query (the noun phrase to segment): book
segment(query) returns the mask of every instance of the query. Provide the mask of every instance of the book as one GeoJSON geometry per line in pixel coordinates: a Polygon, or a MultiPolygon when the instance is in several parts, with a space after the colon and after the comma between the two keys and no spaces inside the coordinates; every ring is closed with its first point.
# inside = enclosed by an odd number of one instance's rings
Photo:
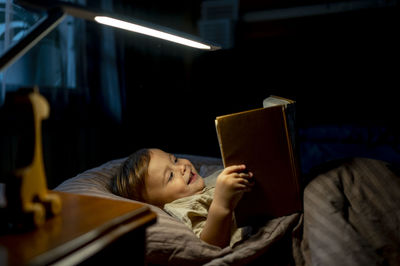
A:
{"type": "Polygon", "coordinates": [[[302,200],[300,190],[300,180],[295,148],[295,101],[275,96],[270,96],[262,102],[265,107],[216,117],[215,123],[217,135],[224,167],[240,164],[245,164],[247,170],[252,172],[255,184],[250,192],[244,194],[234,211],[238,226],[253,224],[263,220],[288,215],[302,210],[302,200]]]}

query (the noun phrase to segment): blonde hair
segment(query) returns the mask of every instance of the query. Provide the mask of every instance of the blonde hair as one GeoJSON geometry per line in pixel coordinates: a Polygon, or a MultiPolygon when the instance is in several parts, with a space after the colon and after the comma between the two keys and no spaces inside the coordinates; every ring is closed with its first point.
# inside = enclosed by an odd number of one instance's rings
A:
{"type": "Polygon", "coordinates": [[[144,202],[146,201],[146,187],[145,180],[148,174],[148,167],[150,160],[150,153],[149,149],[140,149],[129,156],[124,162],[121,166],[116,176],[111,179],[111,191],[115,194],[127,198],[144,202]]]}

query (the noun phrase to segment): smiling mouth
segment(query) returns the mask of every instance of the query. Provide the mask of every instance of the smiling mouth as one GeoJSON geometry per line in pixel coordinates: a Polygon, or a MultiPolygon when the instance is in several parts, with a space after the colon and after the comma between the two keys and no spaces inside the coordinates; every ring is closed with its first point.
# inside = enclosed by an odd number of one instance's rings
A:
{"type": "Polygon", "coordinates": [[[193,182],[196,178],[196,174],[192,172],[190,172],[190,175],[187,183],[188,185],[193,182]]]}

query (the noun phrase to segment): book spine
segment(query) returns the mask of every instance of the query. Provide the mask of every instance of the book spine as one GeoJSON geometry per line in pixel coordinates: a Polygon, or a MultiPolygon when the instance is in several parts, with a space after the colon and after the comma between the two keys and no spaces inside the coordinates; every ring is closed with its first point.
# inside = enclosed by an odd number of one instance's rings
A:
{"type": "Polygon", "coordinates": [[[226,166],[225,157],[223,153],[223,150],[220,131],[219,126],[217,118],[215,121],[215,125],[218,141],[221,155],[223,163],[224,169],[226,166]]]}
{"type": "Polygon", "coordinates": [[[291,116],[287,116],[292,112],[292,116],[293,115],[294,109],[290,109],[288,110],[289,105],[293,108],[294,108],[294,104],[290,104],[287,106],[282,106],[283,115],[285,127],[286,136],[290,155],[291,165],[291,169],[295,178],[294,178],[293,182],[294,181],[297,193],[297,197],[300,198],[301,196],[300,190],[299,175],[298,166],[296,158],[296,152],[294,143],[295,141],[294,137],[295,133],[294,124],[294,120],[291,121],[293,123],[290,123],[290,120],[288,122],[288,117],[293,119],[295,117],[291,116]]]}

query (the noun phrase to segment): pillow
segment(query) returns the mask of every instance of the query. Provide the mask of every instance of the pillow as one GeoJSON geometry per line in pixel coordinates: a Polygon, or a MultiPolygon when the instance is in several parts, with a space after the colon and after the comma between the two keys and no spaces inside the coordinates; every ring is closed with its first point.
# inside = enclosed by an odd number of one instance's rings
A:
{"type": "MultiPolygon", "coordinates": [[[[217,265],[248,262],[263,253],[274,243],[283,237],[289,229],[294,228],[296,224],[300,221],[299,214],[278,218],[270,221],[249,239],[233,247],[220,248],[206,243],[201,240],[182,222],[172,217],[158,207],[148,204],[151,210],[157,214],[157,222],[153,225],[147,228],[146,235],[146,259],[147,263],[164,265],[168,264],[181,265],[187,264],[196,265],[202,265],[206,263],[217,265]]],[[[103,197],[118,200],[133,201],[113,194],[110,189],[110,180],[117,172],[125,158],[110,161],[98,167],[86,171],[76,176],[65,181],[53,190],[103,197]]],[[[183,157],[189,159],[199,171],[200,175],[204,177],[223,167],[220,159],[208,157],[191,155],[177,155],[177,157],[183,157]]]]}

